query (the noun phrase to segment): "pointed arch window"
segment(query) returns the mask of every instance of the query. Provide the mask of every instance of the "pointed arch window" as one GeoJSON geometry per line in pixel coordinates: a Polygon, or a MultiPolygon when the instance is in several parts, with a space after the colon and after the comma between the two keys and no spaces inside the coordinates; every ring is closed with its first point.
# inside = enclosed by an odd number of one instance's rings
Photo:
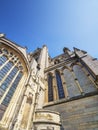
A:
{"type": "Polygon", "coordinates": [[[48,74],[48,99],[49,103],[51,101],[53,101],[53,79],[52,74],[48,74]]]}
{"type": "Polygon", "coordinates": [[[61,100],[61,98],[65,98],[64,91],[61,78],[59,71],[57,71],[55,72],[56,76],[57,84],[59,97],[61,100]]]}
{"type": "Polygon", "coordinates": [[[96,91],[96,89],[95,85],[92,81],[91,79],[90,81],[90,79],[87,75],[85,71],[86,70],[83,70],[82,66],[78,65],[74,65],[73,68],[75,74],[81,87],[83,91],[83,92],[88,93],[96,91]]]}
{"type": "Polygon", "coordinates": [[[1,120],[11,100],[13,95],[14,95],[15,91],[16,90],[18,85],[19,85],[20,80],[22,79],[23,73],[23,69],[22,64],[20,67],[19,65],[20,59],[19,61],[18,57],[15,57],[17,56],[13,54],[10,52],[9,54],[8,50],[4,49],[2,50],[0,50],[0,101],[1,99],[0,108],[0,120],[1,120]],[[10,54],[12,55],[9,55],[10,54]]]}

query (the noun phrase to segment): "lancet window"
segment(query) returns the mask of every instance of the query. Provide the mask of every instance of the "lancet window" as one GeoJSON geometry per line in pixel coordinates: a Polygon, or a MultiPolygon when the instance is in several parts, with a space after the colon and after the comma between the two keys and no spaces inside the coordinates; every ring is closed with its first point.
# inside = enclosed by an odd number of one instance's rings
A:
{"type": "Polygon", "coordinates": [[[64,91],[61,78],[59,71],[57,71],[55,72],[56,76],[57,84],[58,90],[58,94],[60,99],[65,98],[64,91]]]}
{"type": "Polygon", "coordinates": [[[52,74],[48,74],[48,99],[49,103],[51,101],[53,101],[53,79],[52,74]]]}

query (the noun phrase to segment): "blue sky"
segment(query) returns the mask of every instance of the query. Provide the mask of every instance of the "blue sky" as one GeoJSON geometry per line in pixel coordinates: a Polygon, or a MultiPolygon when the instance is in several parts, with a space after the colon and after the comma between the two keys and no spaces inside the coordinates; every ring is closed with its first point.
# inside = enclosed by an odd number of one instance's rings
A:
{"type": "Polygon", "coordinates": [[[44,44],[48,45],[50,55],[53,57],[63,52],[63,47],[67,47],[72,50],[73,47],[79,48],[86,51],[94,57],[98,58],[98,0],[0,0],[0,32],[1,32],[5,33],[7,38],[23,46],[27,46],[29,52],[36,49],[36,47],[40,47],[44,44]]]}

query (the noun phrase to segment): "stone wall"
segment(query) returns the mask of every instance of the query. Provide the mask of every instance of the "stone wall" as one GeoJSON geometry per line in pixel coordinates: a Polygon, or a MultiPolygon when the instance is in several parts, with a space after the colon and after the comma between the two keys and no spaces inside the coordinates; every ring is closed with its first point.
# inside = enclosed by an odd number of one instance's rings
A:
{"type": "Polygon", "coordinates": [[[98,95],[94,95],[96,96],[91,96],[76,100],[70,101],[71,102],[62,103],[55,105],[45,107],[44,109],[52,110],[55,111],[60,112],[61,116],[62,126],[61,130],[98,130],[98,95]]]}

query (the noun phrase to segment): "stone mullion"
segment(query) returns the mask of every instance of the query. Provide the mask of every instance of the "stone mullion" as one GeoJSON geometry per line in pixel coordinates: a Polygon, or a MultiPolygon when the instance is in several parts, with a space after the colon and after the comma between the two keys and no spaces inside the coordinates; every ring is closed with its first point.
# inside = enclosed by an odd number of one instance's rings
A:
{"type": "Polygon", "coordinates": [[[6,90],[0,101],[0,105],[2,102],[6,96],[6,95],[10,89],[15,80],[18,75],[20,71],[18,71],[15,76],[6,90]]]}
{"type": "Polygon", "coordinates": [[[84,92],[81,87],[78,81],[78,80],[75,75],[73,71],[72,69],[71,72],[74,78],[79,89],[82,95],[84,92]]]}
{"type": "MultiPolygon", "coordinates": [[[[19,99],[18,98],[20,95],[21,91],[23,91],[23,85],[25,77],[23,76],[20,83],[19,83],[17,88],[12,98],[12,100],[11,100],[6,112],[5,113],[2,120],[2,123],[8,125],[6,126],[7,128],[10,124],[13,116],[13,111],[14,113],[17,103],[17,102],[19,99]],[[20,86],[20,87],[19,88],[19,86],[20,86]]],[[[15,130],[16,130],[16,129],[15,128],[15,130]]]]}
{"type": "Polygon", "coordinates": [[[54,100],[58,100],[59,99],[58,92],[57,84],[56,80],[55,71],[53,74],[53,90],[54,94],[53,92],[54,96],[54,100]]]}
{"type": "Polygon", "coordinates": [[[14,68],[17,64],[18,62],[13,66],[12,67],[7,73],[5,77],[1,80],[0,85],[3,83],[10,73],[14,68]]]}
{"type": "Polygon", "coordinates": [[[69,98],[68,90],[67,89],[66,82],[64,76],[63,70],[60,70],[60,73],[62,82],[64,93],[66,98],[69,98]]]}
{"type": "Polygon", "coordinates": [[[11,57],[0,67],[1,70],[10,60],[11,62],[11,59],[15,56],[11,57]]]}
{"type": "Polygon", "coordinates": [[[91,77],[89,73],[87,73],[87,72],[83,67],[82,69],[86,75],[87,75],[90,80],[95,86],[98,90],[98,87],[91,77]]]}

